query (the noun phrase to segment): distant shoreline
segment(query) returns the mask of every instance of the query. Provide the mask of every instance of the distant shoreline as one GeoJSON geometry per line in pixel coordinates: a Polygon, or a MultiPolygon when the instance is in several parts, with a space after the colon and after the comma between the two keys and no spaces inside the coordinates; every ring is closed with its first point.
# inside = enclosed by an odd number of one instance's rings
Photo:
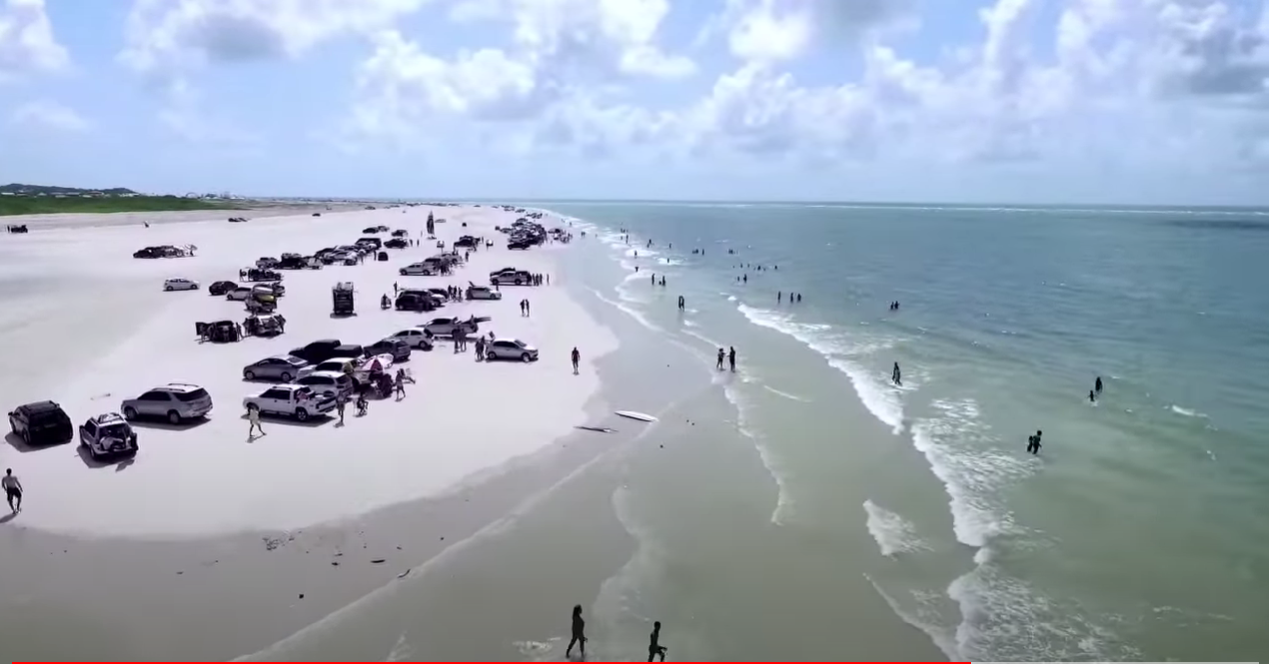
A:
{"type": "Polygon", "coordinates": [[[58,197],[54,196],[6,195],[0,197],[0,216],[13,217],[39,214],[145,212],[207,210],[233,210],[251,208],[255,202],[247,200],[207,199],[172,196],[116,196],[94,197],[72,196],[58,197]]]}

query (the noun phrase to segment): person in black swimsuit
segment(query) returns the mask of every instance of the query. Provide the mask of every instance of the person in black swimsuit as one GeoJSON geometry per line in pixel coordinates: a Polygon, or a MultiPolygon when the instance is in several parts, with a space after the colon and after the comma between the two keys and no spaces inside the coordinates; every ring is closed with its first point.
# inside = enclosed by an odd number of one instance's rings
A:
{"type": "Polygon", "coordinates": [[[578,645],[582,659],[585,659],[585,643],[588,640],[584,633],[585,627],[585,622],[582,616],[582,607],[579,605],[575,605],[572,614],[572,634],[571,639],[566,649],[566,658],[571,657],[571,651],[574,645],[578,645]]]}

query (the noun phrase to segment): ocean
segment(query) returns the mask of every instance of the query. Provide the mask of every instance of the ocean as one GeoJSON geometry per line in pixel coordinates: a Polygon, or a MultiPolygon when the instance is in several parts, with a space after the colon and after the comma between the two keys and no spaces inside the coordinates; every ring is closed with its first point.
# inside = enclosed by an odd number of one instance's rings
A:
{"type": "Polygon", "coordinates": [[[793,537],[826,542],[866,533],[876,542],[871,556],[841,561],[840,574],[861,574],[901,619],[920,629],[950,657],[975,660],[1255,659],[1269,649],[1261,624],[1269,612],[1269,446],[1269,407],[1269,212],[1256,210],[1129,209],[725,204],[555,204],[544,207],[591,223],[631,275],[617,290],[623,306],[707,356],[714,347],[736,346],[741,371],[724,389],[745,427],[736,433],[758,447],[779,490],[769,518],[793,537]],[[1026,454],[1027,436],[1043,429],[1041,454],[1026,454]],[[874,420],[863,427],[849,416],[856,403],[874,420]],[[1087,398],[1098,375],[1106,387],[1096,403],[1087,398]],[[894,361],[902,368],[902,387],[889,381],[894,361]],[[666,277],[666,287],[652,286],[649,273],[666,277]]]}
{"type": "MultiPolygon", "coordinates": [[[[971,661],[1256,661],[1269,647],[1262,625],[1269,614],[1269,407],[1269,211],[1225,209],[533,202],[588,232],[565,257],[570,284],[602,316],[616,315],[661,346],[632,351],[623,339],[624,375],[644,392],[669,391],[659,424],[592,471],[612,478],[591,484],[635,544],[593,599],[580,598],[600,635],[591,650],[601,659],[640,659],[651,619],[662,620],[671,660],[912,659],[931,655],[971,661]],[[682,373],[682,380],[648,379],[662,356],[682,373]],[[719,347],[737,349],[737,372],[715,370],[719,347]],[[1028,435],[1043,430],[1041,453],[1026,453],[1028,435]],[[1097,376],[1106,388],[1095,402],[1088,397],[1097,376]],[[890,380],[895,362],[903,369],[901,386],[890,380]]],[[[558,635],[519,643],[524,659],[560,659],[558,635]]],[[[357,638],[356,620],[328,633],[328,644],[357,638]]],[[[416,657],[427,640],[400,635],[416,657]]]]}

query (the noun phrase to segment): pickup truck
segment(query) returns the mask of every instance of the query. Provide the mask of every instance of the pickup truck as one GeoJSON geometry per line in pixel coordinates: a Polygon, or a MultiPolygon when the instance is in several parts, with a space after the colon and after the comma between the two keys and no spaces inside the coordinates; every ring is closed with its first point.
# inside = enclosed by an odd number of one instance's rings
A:
{"type": "Polygon", "coordinates": [[[124,418],[117,413],[105,413],[91,418],[79,427],[80,446],[85,449],[93,461],[105,461],[133,457],[138,452],[137,435],[124,418]]]}
{"type": "Polygon", "coordinates": [[[276,385],[258,394],[244,398],[243,405],[249,411],[255,410],[261,414],[271,414],[294,418],[299,421],[308,421],[311,417],[324,415],[336,408],[336,401],[333,397],[319,396],[310,387],[301,385],[276,385]]]}

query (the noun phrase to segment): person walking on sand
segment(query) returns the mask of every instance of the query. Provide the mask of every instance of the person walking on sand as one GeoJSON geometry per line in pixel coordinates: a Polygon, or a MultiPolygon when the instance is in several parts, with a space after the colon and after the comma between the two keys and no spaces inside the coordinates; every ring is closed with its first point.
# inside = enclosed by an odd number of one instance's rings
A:
{"type": "Polygon", "coordinates": [[[718,350],[717,355],[716,370],[721,371],[724,369],[725,351],[721,346],[718,350]]]}
{"type": "Polygon", "coordinates": [[[531,317],[531,308],[530,301],[526,298],[524,301],[524,312],[526,317],[531,317]]]}
{"type": "Polygon", "coordinates": [[[336,396],[336,407],[338,418],[337,426],[343,426],[345,422],[345,416],[347,399],[342,393],[336,396]]]}
{"type": "Polygon", "coordinates": [[[260,413],[259,408],[248,408],[249,429],[248,436],[250,440],[257,431],[261,437],[267,434],[262,429],[260,421],[260,413]]]}
{"type": "Polygon", "coordinates": [[[405,397],[404,378],[404,373],[399,370],[395,377],[394,384],[395,396],[398,401],[405,397]]]}
{"type": "Polygon", "coordinates": [[[22,497],[23,489],[20,481],[13,473],[12,469],[6,469],[5,475],[0,481],[0,486],[2,486],[6,495],[7,501],[12,513],[16,514],[21,511],[22,497]]]}
{"type": "Polygon", "coordinates": [[[575,605],[572,612],[571,633],[571,638],[566,650],[566,658],[570,658],[572,649],[575,644],[579,646],[581,656],[584,661],[585,657],[585,643],[588,640],[584,633],[585,627],[585,622],[582,616],[582,609],[581,605],[575,605]]]}
{"type": "Polygon", "coordinates": [[[573,371],[574,376],[579,374],[580,353],[578,349],[574,347],[571,352],[571,359],[573,371]]]}
{"type": "Polygon", "coordinates": [[[661,627],[661,623],[657,620],[650,635],[650,640],[648,650],[648,662],[652,662],[654,658],[659,656],[661,662],[664,662],[667,648],[659,644],[659,635],[661,627]]]}
{"type": "Polygon", "coordinates": [[[730,366],[730,370],[733,374],[736,370],[736,351],[734,347],[729,347],[728,357],[728,361],[730,366]]]}

